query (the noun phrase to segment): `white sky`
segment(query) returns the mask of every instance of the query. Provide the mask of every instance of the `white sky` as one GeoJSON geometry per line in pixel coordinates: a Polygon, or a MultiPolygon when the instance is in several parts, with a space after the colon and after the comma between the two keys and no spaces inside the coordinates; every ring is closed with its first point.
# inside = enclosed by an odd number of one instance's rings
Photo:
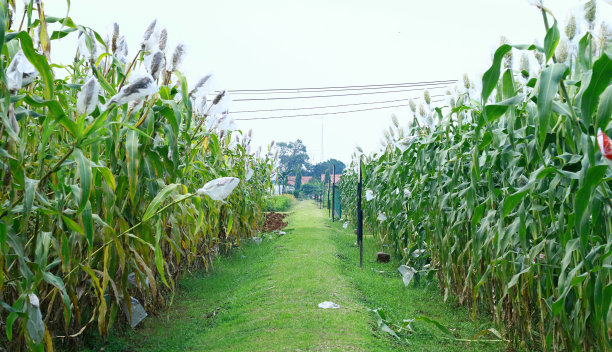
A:
{"type": "MultiPolygon", "coordinates": [[[[523,0],[436,0],[418,1],[400,0],[310,0],[306,1],[288,0],[176,0],[172,2],[165,0],[108,0],[102,1],[72,0],[70,15],[77,23],[94,28],[104,36],[112,22],[118,22],[128,41],[132,58],[148,24],[155,18],[168,29],[170,50],[178,41],[186,44],[189,52],[182,67],[191,84],[206,73],[213,73],[219,87],[227,90],[362,85],[457,79],[467,72],[476,83],[490,64],[491,55],[503,34],[513,43],[532,43],[536,37],[542,42],[545,34],[541,16],[538,10],[523,0]]],[[[266,145],[271,141],[290,141],[300,138],[305,142],[312,162],[335,158],[348,162],[355,146],[360,145],[367,153],[376,150],[384,128],[390,126],[392,114],[396,114],[403,125],[410,120],[409,107],[319,117],[305,117],[276,120],[237,121],[242,130],[253,129],[255,146],[266,145]]],[[[229,111],[316,106],[398,99],[422,95],[419,91],[392,94],[260,102],[233,102],[229,111]]],[[[555,13],[560,23],[564,24],[569,13],[576,10],[584,2],[573,0],[547,0],[544,4],[555,13]]],[[[74,56],[74,43],[52,46],[53,56],[69,64],[74,56]]],[[[66,11],[66,2],[62,0],[47,0],[45,4],[47,15],[62,16],[66,11]]],[[[315,110],[235,115],[240,118],[315,112],[315,110]]],[[[610,20],[612,7],[600,0],[598,17],[610,20]]],[[[322,110],[316,112],[348,110],[372,107],[373,105],[322,110]]],[[[234,99],[247,97],[235,95],[234,99]]]]}

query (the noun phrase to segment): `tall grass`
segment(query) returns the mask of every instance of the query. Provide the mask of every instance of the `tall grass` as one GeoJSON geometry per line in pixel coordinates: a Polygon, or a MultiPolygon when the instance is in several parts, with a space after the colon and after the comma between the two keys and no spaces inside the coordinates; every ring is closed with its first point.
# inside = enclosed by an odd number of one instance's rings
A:
{"type": "MultiPolygon", "coordinates": [[[[376,197],[364,204],[366,225],[393,244],[396,254],[411,263],[411,253],[423,249],[430,258],[445,297],[453,294],[463,303],[492,314],[501,329],[514,346],[526,350],[612,350],[612,281],[612,221],[610,149],[598,148],[597,131],[601,129],[600,141],[604,141],[611,132],[612,96],[612,54],[609,41],[588,31],[577,43],[576,50],[554,56],[561,37],[557,22],[546,8],[540,7],[547,31],[543,45],[501,45],[495,52],[491,66],[482,77],[482,91],[476,94],[468,80],[457,96],[449,96],[448,108],[424,108],[409,128],[391,127],[384,150],[369,157],[359,156],[365,166],[365,189],[371,190],[376,197]],[[526,70],[514,72],[510,63],[512,51],[543,58],[537,74],[526,70]],[[386,221],[376,220],[380,213],[386,214],[386,221]]],[[[353,219],[355,215],[355,173],[342,176],[343,207],[353,219]]]]}
{"type": "Polygon", "coordinates": [[[264,197],[270,188],[271,159],[250,154],[250,134],[233,131],[231,118],[227,116],[227,97],[223,92],[210,100],[209,75],[191,88],[178,68],[185,48],[179,47],[171,54],[166,52],[167,31],[154,24],[145,32],[142,47],[128,54],[127,47],[117,24],[106,41],[94,30],[77,24],[71,19],[46,16],[41,1],[29,1],[22,18],[13,18],[17,12],[15,1],[1,0],[0,5],[1,82],[0,113],[0,180],[0,319],[3,330],[0,344],[11,350],[52,350],[55,343],[77,341],[86,329],[96,329],[103,338],[118,320],[125,321],[132,311],[131,297],[136,297],[149,312],[171,302],[176,280],[190,267],[210,268],[215,255],[236,245],[256,231],[261,223],[264,197]],[[54,42],[77,35],[80,42],[73,63],[65,67],[51,63],[49,54],[54,42]],[[237,177],[241,182],[223,202],[236,180],[222,177],[237,177]],[[67,73],[62,79],[54,74],[60,71],[67,73]],[[218,191],[225,185],[225,195],[218,191]]]}

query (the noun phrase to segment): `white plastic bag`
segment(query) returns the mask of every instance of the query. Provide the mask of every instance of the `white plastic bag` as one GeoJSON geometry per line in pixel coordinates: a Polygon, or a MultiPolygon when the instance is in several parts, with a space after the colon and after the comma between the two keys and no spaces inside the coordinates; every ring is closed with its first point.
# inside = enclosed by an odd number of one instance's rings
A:
{"type": "Polygon", "coordinates": [[[339,309],[340,307],[341,306],[330,301],[325,301],[323,302],[318,304],[318,307],[324,309],[339,309]]]}

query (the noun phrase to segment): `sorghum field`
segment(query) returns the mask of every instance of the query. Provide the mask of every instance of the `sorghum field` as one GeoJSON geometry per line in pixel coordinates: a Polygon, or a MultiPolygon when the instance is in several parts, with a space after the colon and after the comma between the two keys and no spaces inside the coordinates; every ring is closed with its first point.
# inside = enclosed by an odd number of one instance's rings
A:
{"type": "MultiPolygon", "coordinates": [[[[294,171],[280,168],[274,142],[265,150],[252,151],[252,132],[240,131],[229,111],[229,94],[214,87],[212,74],[190,82],[181,71],[186,46],[167,47],[169,32],[156,20],[143,29],[139,47],[130,48],[118,22],[109,33],[98,32],[66,14],[62,17],[47,16],[43,0],[0,0],[0,351],[109,350],[414,350],[611,351],[612,343],[612,33],[595,31],[596,0],[582,2],[583,16],[561,21],[539,1],[533,1],[547,34],[537,42],[515,44],[503,39],[477,85],[466,75],[440,106],[426,90],[421,104],[409,101],[413,117],[408,127],[396,120],[384,133],[383,150],[368,154],[358,148],[339,182],[343,228],[326,220],[325,213],[296,189],[293,196],[273,196],[276,181],[294,171]],[[375,250],[369,247],[362,270],[354,270],[357,247],[350,236],[362,219],[368,242],[391,253],[386,263],[376,263],[375,250]],[[54,63],[50,51],[62,41],[74,41],[74,60],[69,64],[54,63]],[[262,230],[268,210],[289,221],[273,231],[262,230]],[[358,195],[359,172],[364,182],[358,195]]],[[[309,188],[327,200],[330,188],[315,177],[309,188]]],[[[301,164],[293,181],[297,189],[302,185],[301,164]]]]}
{"type": "MultiPolygon", "coordinates": [[[[610,122],[612,111],[612,56],[610,42],[589,30],[580,38],[576,37],[576,18],[565,29],[541,3],[539,7],[547,31],[542,45],[501,45],[495,52],[492,63],[482,78],[482,92],[476,92],[466,77],[458,95],[449,95],[447,112],[424,105],[411,107],[416,117],[412,126],[406,129],[396,124],[386,131],[387,149],[370,156],[357,153],[351,173],[344,175],[341,183],[344,207],[353,221],[356,217],[357,164],[361,162],[366,192],[363,208],[365,226],[380,234],[381,240],[391,244],[396,255],[405,259],[414,279],[436,276],[444,297],[455,296],[474,312],[489,312],[504,336],[516,347],[526,350],[610,350],[612,333],[612,265],[611,179],[612,151],[610,122]],[[519,72],[511,70],[513,57],[520,53],[524,69],[519,72]],[[535,53],[539,65],[535,73],[529,69],[528,53],[535,53]]],[[[596,3],[590,0],[585,9],[587,25],[596,3]]]]}

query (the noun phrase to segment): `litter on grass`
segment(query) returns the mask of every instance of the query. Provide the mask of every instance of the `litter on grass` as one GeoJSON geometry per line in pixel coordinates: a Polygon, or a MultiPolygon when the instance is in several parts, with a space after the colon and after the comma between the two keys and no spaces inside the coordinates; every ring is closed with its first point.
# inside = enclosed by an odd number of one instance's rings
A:
{"type": "Polygon", "coordinates": [[[340,307],[341,306],[330,301],[325,301],[323,302],[318,304],[318,307],[324,309],[339,309],[340,307]]]}
{"type": "Polygon", "coordinates": [[[262,243],[263,239],[260,237],[253,237],[252,240],[258,245],[260,245],[262,243]]]}
{"type": "Polygon", "coordinates": [[[401,274],[405,285],[407,287],[413,278],[415,273],[417,272],[414,268],[405,265],[401,265],[398,269],[398,270],[401,274]]]}

